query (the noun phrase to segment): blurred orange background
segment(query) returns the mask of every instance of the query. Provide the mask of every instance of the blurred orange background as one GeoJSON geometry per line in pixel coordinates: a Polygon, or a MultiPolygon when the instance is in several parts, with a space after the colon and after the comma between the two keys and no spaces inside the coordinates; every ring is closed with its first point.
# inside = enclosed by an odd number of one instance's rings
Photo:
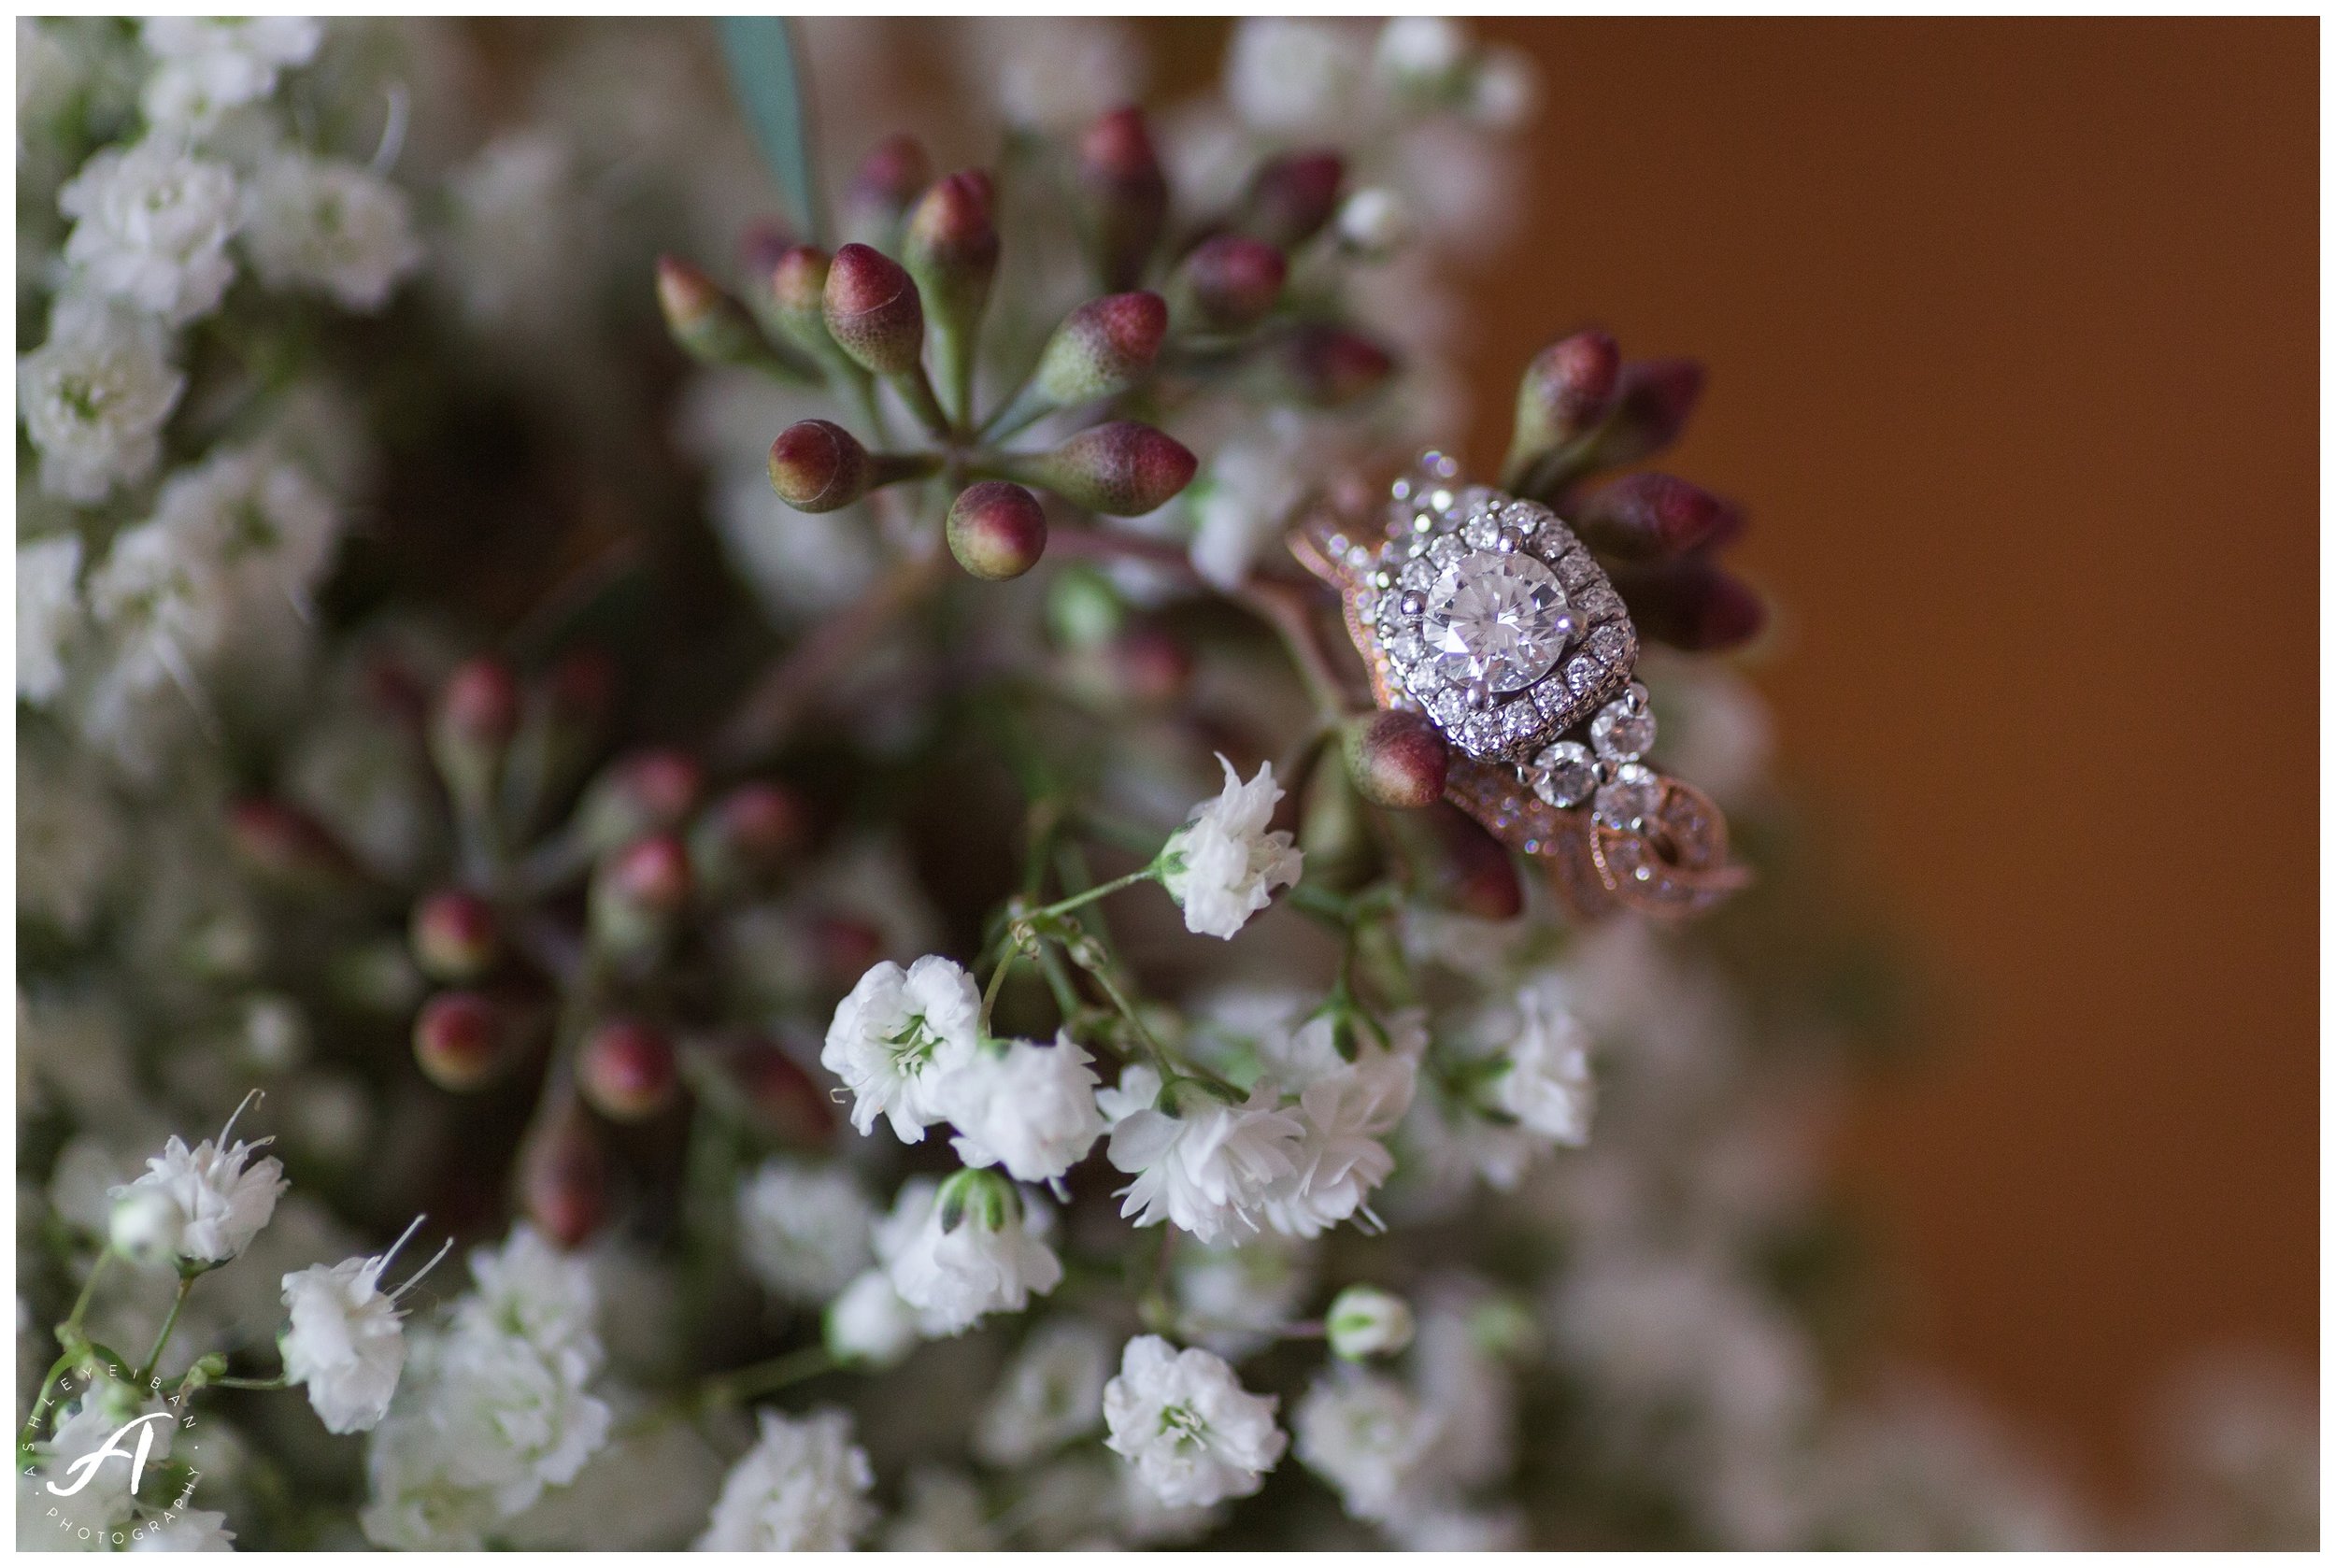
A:
{"type": "Polygon", "coordinates": [[[1932,1051],[1854,1105],[1841,1149],[1842,1183],[1885,1235],[1895,1340],[1973,1385],[2105,1496],[2131,1491],[2146,1394],[2186,1354],[2225,1343],[2269,1343],[2313,1363],[2317,1318],[2316,858],[2317,22],[2314,21],[1495,21],[1483,31],[1530,49],[1545,73],[1529,234],[1479,285],[1477,468],[1498,460],[1515,374],[1532,348],[1583,323],[1606,325],[1631,355],[1693,353],[1712,367],[1702,412],[1665,465],[1749,504],[1755,531],[1741,558],[1777,601],[1781,623],[1751,671],[1776,707],[1782,764],[1819,802],[1926,967],[1932,1051]]]}

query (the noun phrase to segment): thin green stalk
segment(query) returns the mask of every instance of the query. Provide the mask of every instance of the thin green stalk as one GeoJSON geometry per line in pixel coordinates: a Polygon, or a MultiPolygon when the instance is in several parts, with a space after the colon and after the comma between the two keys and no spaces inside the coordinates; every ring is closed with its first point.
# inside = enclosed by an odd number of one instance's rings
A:
{"type": "Polygon", "coordinates": [[[101,1251],[95,1259],[65,1322],[59,1330],[61,1354],[49,1369],[20,1436],[20,1443],[31,1442],[58,1380],[76,1361],[75,1344],[80,1339],[80,1328],[92,1301],[99,1276],[112,1255],[109,1249],[101,1251]]]}
{"type": "Polygon", "coordinates": [[[134,1379],[141,1387],[147,1385],[154,1376],[181,1315],[184,1306],[198,1275],[186,1275],[181,1276],[169,1311],[150,1353],[134,1379]]]}
{"type": "Polygon", "coordinates": [[[816,1345],[711,1377],[699,1390],[699,1404],[705,1408],[717,1408],[750,1401],[833,1369],[837,1364],[832,1353],[823,1346],[816,1345]]]}

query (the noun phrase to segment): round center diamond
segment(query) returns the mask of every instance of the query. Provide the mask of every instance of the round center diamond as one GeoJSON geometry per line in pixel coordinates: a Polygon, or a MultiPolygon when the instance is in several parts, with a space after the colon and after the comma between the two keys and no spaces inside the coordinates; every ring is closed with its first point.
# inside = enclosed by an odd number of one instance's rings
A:
{"type": "Polygon", "coordinates": [[[1494,692],[1512,691],[1531,684],[1553,667],[1576,627],[1561,587],[1548,567],[1530,555],[1476,551],[1460,558],[1445,570],[1431,589],[1421,626],[1429,658],[1451,684],[1481,679],[1494,692]]]}

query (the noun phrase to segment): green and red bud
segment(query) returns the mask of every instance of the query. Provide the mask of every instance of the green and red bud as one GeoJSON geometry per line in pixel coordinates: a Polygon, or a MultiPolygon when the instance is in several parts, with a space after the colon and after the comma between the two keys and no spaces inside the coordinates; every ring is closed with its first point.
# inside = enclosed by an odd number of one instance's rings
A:
{"type": "Polygon", "coordinates": [[[829,334],[846,355],[865,370],[880,376],[906,376],[919,369],[924,335],[923,309],[916,283],[904,268],[870,246],[850,243],[838,250],[831,261],[822,295],[823,319],[829,334]]]}
{"type": "Polygon", "coordinates": [[[1230,233],[1214,235],[1195,247],[1181,262],[1169,286],[1174,316],[1180,326],[1217,335],[1245,331],[1268,316],[1280,300],[1288,271],[1287,256],[1278,247],[1248,235],[1230,233]]]}
{"type": "Polygon", "coordinates": [[[976,170],[950,175],[926,192],[910,217],[904,238],[904,260],[919,291],[932,325],[937,378],[961,421],[969,411],[979,327],[998,265],[1000,243],[992,214],[993,191],[989,174],[976,170]]]}
{"type": "Polygon", "coordinates": [[[824,294],[832,267],[832,256],[814,245],[799,244],[781,251],[766,274],[762,305],[776,331],[792,344],[821,362],[836,362],[842,357],[828,331],[825,321],[824,294]]]}
{"type": "Polygon", "coordinates": [[[690,901],[692,886],[690,860],[681,839],[670,834],[656,834],[634,843],[605,858],[594,871],[589,893],[589,915],[593,941],[610,952],[638,954],[660,948],[671,935],[690,901]]]}
{"type": "Polygon", "coordinates": [[[691,831],[690,842],[692,873],[699,884],[714,894],[765,884],[790,856],[803,845],[807,835],[805,805],[791,790],[768,781],[749,781],[730,791],[705,812],[691,831]]]}
{"type": "Polygon", "coordinates": [[[785,1141],[796,1145],[822,1145],[832,1136],[835,1121],[833,1104],[809,1074],[774,1043],[755,1038],[731,1053],[726,1063],[730,1076],[761,1119],[785,1141]]]}
{"type": "Polygon", "coordinates": [[[895,135],[878,143],[864,159],[846,191],[842,206],[843,230],[850,239],[889,248],[897,238],[904,219],[919,193],[933,181],[932,164],[920,144],[910,135],[895,135]]]}
{"type": "Polygon", "coordinates": [[[1512,484],[1523,486],[1535,464],[1594,431],[1613,408],[1619,386],[1620,358],[1616,341],[1602,330],[1589,329],[1571,335],[1543,349],[1529,364],[1518,385],[1511,445],[1503,471],[1512,484]]]}
{"type": "Polygon", "coordinates": [[[417,902],[409,920],[409,939],[414,961],[424,975],[441,982],[459,983],[478,979],[493,967],[501,953],[501,921],[492,905],[483,897],[465,889],[443,889],[417,902]]]}
{"type": "Polygon", "coordinates": [[[724,290],[705,271],[679,258],[664,254],[656,263],[657,292],[668,331],[677,345],[698,363],[710,365],[747,365],[777,373],[794,380],[807,378],[805,365],[782,355],[767,341],[748,306],[724,290]]]}
{"type": "Polygon", "coordinates": [[[1631,362],[1621,368],[1614,408],[1593,441],[1590,469],[1622,467],[1655,456],[1679,436],[1700,399],[1705,375],[1700,363],[1683,358],[1631,362]]]}
{"type": "Polygon", "coordinates": [[[1339,408],[1371,395],[1389,380],[1396,369],[1394,359],[1380,345],[1348,329],[1326,323],[1303,323],[1285,333],[1275,349],[1275,371],[1283,390],[1293,399],[1322,408],[1339,408]]]}
{"type": "Polygon", "coordinates": [[[1422,809],[1443,799],[1449,763],[1449,750],[1440,732],[1425,715],[1405,710],[1387,710],[1347,720],[1341,730],[1341,749],[1346,769],[1362,797],[1377,805],[1398,809],[1422,809]]]}
{"type": "Polygon", "coordinates": [[[589,785],[576,812],[577,834],[583,848],[595,856],[647,834],[677,831],[694,810],[704,786],[704,770],[692,756],[676,749],[657,748],[632,752],[612,762],[589,785]]]}
{"type": "Polygon", "coordinates": [[[335,834],[305,810],[275,798],[252,797],[232,803],[226,823],[230,844],[242,864],[260,880],[289,892],[325,892],[344,889],[359,877],[357,862],[335,834]]]}
{"type": "Polygon", "coordinates": [[[1085,509],[1107,516],[1137,516],[1152,511],[1181,492],[1192,478],[1198,463],[1192,453],[1162,432],[1139,422],[1122,421],[1103,424],[1076,434],[1049,452],[1013,458],[1013,477],[1049,490],[1085,509]]]}
{"type": "Polygon", "coordinates": [[[1510,853],[1471,817],[1446,802],[1421,810],[1391,813],[1383,818],[1403,859],[1413,894],[1439,907],[1486,919],[1503,920],[1516,917],[1523,909],[1523,890],[1510,853]]]}
{"type": "Polygon", "coordinates": [[[973,576],[991,582],[1009,579],[1029,571],[1041,559],[1047,540],[1047,524],[1043,506],[1030,491],[1010,481],[990,480],[970,485],[956,497],[947,517],[946,535],[952,556],[973,576]]]}
{"type": "Polygon", "coordinates": [[[774,440],[768,458],[768,472],[774,491],[791,506],[808,513],[832,511],[851,505],[872,490],[891,483],[926,477],[938,470],[939,459],[927,454],[869,453],[846,428],[823,420],[809,420],[790,426],[774,440]]]}
{"type": "Polygon", "coordinates": [[[1597,552],[1620,560],[1645,562],[1674,558],[1704,547],[1735,509],[1715,495],[1685,480],[1659,473],[1640,473],[1606,484],[1574,503],[1568,519],[1576,534],[1597,552]]]}
{"type": "Polygon", "coordinates": [[[588,1103],[608,1119],[622,1122],[643,1121],[672,1105],[678,1094],[680,1084],[677,1053],[670,1038],[662,1031],[634,1019],[612,1019],[597,1026],[579,1046],[577,1062],[577,1086],[588,1103]]]}
{"type": "Polygon", "coordinates": [[[606,1223],[609,1208],[608,1158],[598,1129],[576,1101],[566,1098],[531,1130],[520,1153],[518,1180],[520,1207],[557,1246],[572,1250],[582,1246],[606,1223]]]}
{"type": "Polygon", "coordinates": [[[1292,152],[1269,160],[1256,171],[1239,207],[1234,225],[1245,233],[1290,251],[1321,230],[1335,213],[1346,166],[1339,155],[1327,151],[1292,152]]]}
{"type": "Polygon", "coordinates": [[[518,1042],[516,1021],[507,1007],[479,991],[452,990],[430,997],[416,1017],[411,1045],[418,1066],[432,1083],[451,1092],[471,1092],[486,1086],[509,1063],[518,1042]]]}
{"type": "Polygon", "coordinates": [[[1156,293],[1137,291],[1092,300],[1075,308],[1057,328],[1043,351],[1033,380],[1033,392],[1051,406],[1064,407],[1119,395],[1140,384],[1150,373],[1166,335],[1169,313],[1165,301],[1156,293]]]}
{"type": "Polygon", "coordinates": [[[1105,287],[1122,291],[1140,281],[1164,231],[1169,203],[1168,184],[1141,110],[1132,107],[1109,112],[1091,124],[1079,140],[1077,175],[1081,195],[1081,219],[1092,264],[1105,287]]]}
{"type": "Polygon", "coordinates": [[[1767,624],[1766,604],[1747,584],[1702,558],[1689,558],[1652,564],[1617,564],[1609,570],[1614,586],[1626,601],[1639,634],[1689,652],[1713,652],[1739,647],[1753,640],[1767,624]]]}
{"type": "Polygon", "coordinates": [[[451,673],[440,690],[431,719],[430,746],[433,757],[457,805],[468,811],[484,810],[520,720],[520,691],[518,678],[508,664],[497,658],[482,656],[464,662],[451,673]]]}

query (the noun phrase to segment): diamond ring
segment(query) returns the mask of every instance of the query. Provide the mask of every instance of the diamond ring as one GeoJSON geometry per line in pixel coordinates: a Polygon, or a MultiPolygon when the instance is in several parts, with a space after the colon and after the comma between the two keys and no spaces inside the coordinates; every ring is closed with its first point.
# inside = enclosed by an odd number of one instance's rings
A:
{"type": "Polygon", "coordinates": [[[1727,863],[1725,820],[1704,795],[1647,763],[1657,729],[1645,689],[1633,679],[1640,644],[1626,606],[1593,554],[1550,507],[1460,481],[1455,462],[1432,450],[1391,487],[1383,518],[1317,512],[1292,539],[1293,553],[1341,593],[1348,632],[1368,669],[1379,706],[1424,712],[1458,752],[1447,776],[1447,796],[1513,848],[1555,861],[1559,886],[1579,913],[1594,917],[1619,905],[1675,913],[1705,908],[1746,880],[1743,868],[1727,863]]]}

